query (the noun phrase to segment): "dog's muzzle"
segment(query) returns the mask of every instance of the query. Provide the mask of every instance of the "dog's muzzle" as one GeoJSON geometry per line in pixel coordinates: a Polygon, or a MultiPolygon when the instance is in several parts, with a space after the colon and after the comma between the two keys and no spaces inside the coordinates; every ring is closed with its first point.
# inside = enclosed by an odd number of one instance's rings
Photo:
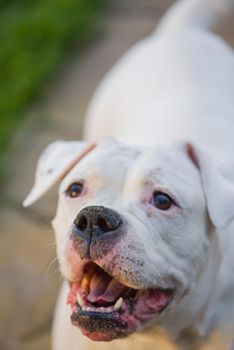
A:
{"type": "Polygon", "coordinates": [[[83,334],[96,341],[108,341],[123,337],[141,329],[143,324],[151,320],[158,315],[170,304],[174,297],[174,290],[170,288],[163,288],[158,285],[153,285],[149,288],[137,289],[137,280],[141,275],[144,260],[129,256],[125,251],[125,245],[130,243],[124,239],[129,227],[126,219],[113,210],[100,206],[87,206],[79,212],[72,225],[67,246],[67,259],[75,274],[70,281],[70,290],[67,301],[71,305],[72,311],[71,319],[72,324],[80,328],[83,334]]]}
{"type": "Polygon", "coordinates": [[[122,224],[121,218],[119,214],[113,210],[106,208],[102,206],[88,206],[81,210],[78,214],[74,221],[74,223],[76,230],[76,234],[82,238],[90,241],[91,238],[102,239],[108,236],[113,233],[115,233],[117,229],[119,229],[122,224]]]}

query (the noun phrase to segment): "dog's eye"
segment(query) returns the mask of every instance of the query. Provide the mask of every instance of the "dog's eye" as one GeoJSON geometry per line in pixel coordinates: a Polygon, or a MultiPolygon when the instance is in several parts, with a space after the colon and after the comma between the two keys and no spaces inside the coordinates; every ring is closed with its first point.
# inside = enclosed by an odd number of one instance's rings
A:
{"type": "Polygon", "coordinates": [[[155,192],[153,196],[153,205],[157,208],[164,211],[170,209],[174,202],[170,196],[164,193],[160,192],[155,192]]]}
{"type": "Polygon", "coordinates": [[[66,191],[66,193],[69,197],[74,198],[78,197],[82,192],[83,188],[83,184],[81,183],[74,183],[70,185],[66,191]]]}

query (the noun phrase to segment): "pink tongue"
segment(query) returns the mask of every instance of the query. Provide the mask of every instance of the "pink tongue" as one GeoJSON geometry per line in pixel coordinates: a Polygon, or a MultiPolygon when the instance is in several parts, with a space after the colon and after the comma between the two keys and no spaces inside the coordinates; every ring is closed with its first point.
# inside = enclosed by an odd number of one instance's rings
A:
{"type": "Polygon", "coordinates": [[[88,301],[94,303],[96,302],[101,303],[111,303],[115,301],[121,294],[122,296],[124,292],[128,290],[129,289],[117,281],[113,279],[108,275],[103,273],[95,273],[91,280],[90,285],[90,292],[88,296],[87,297],[88,301]]]}

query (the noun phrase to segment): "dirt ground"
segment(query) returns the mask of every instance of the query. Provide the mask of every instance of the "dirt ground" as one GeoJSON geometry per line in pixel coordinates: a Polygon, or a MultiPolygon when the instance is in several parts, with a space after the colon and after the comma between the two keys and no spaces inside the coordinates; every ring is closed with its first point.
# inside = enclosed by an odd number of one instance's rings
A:
{"type": "MultiPolygon", "coordinates": [[[[50,330],[56,298],[62,280],[59,273],[55,250],[54,238],[50,222],[55,212],[56,202],[56,188],[31,208],[23,209],[21,203],[32,185],[37,158],[44,147],[49,143],[57,139],[76,139],[81,137],[82,122],[88,102],[100,79],[125,50],[138,40],[144,37],[154,29],[162,13],[174,1],[170,0],[128,0],[122,1],[112,0],[106,12],[103,16],[102,29],[93,42],[85,48],[81,55],[72,58],[45,92],[43,101],[37,104],[30,113],[27,123],[22,127],[13,143],[6,166],[7,174],[7,182],[1,187],[0,218],[1,226],[0,239],[0,350],[50,350],[50,330]]],[[[218,30],[234,47],[234,15],[220,24],[218,30]]],[[[209,344],[203,345],[202,350],[226,348],[219,342],[219,338],[215,335],[209,344]]],[[[158,344],[158,350],[170,349],[169,345],[164,346],[161,339],[158,344]]]]}

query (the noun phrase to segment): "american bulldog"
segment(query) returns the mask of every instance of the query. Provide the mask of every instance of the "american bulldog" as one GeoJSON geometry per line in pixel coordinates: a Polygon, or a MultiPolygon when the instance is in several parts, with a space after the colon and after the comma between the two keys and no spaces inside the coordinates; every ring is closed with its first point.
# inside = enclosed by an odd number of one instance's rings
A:
{"type": "Polygon", "coordinates": [[[166,14],[153,34],[136,45],[117,63],[98,88],[88,110],[83,141],[58,141],[48,146],[39,159],[34,187],[24,202],[25,206],[31,205],[59,180],[60,182],[58,206],[56,215],[52,223],[56,235],[57,251],[61,272],[65,280],[59,298],[55,314],[53,332],[53,350],[128,349],[152,349],[160,327],[176,342],[187,330],[192,330],[202,338],[216,329],[231,329],[234,325],[234,170],[233,154],[234,140],[234,58],[232,50],[224,41],[209,30],[214,22],[223,12],[228,11],[232,1],[185,0],[177,2],[166,14]]]}

